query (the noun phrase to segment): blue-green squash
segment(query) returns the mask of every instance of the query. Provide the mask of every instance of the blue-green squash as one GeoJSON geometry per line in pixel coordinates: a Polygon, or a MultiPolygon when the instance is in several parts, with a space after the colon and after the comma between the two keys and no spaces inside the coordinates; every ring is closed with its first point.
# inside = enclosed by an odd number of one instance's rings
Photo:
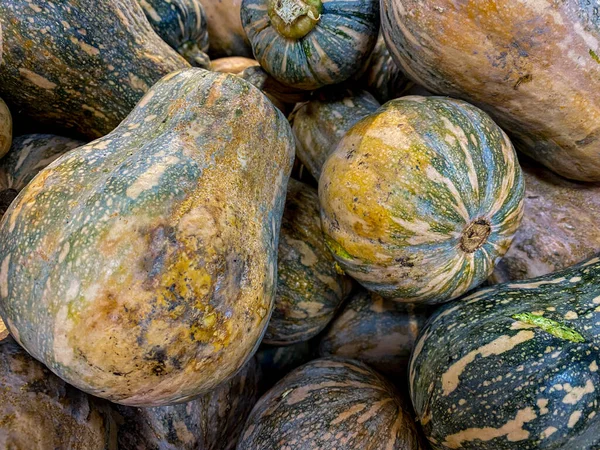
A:
{"type": "Polygon", "coordinates": [[[241,8],[242,23],[252,47],[255,58],[265,70],[277,80],[287,85],[308,90],[313,90],[326,85],[337,84],[348,79],[363,67],[375,44],[379,30],[379,2],[375,0],[305,0],[243,0],[241,8]]]}
{"type": "Polygon", "coordinates": [[[302,365],[315,358],[315,344],[314,340],[302,341],[294,344],[283,346],[274,346],[265,344],[261,344],[256,354],[256,357],[261,369],[260,390],[261,395],[268,390],[283,377],[293,370],[302,365]]]}
{"type": "Polygon", "coordinates": [[[275,295],[278,237],[288,178],[294,155],[293,133],[286,119],[257,89],[237,76],[190,68],[164,76],[141,100],[133,111],[111,134],[67,153],[39,173],[17,197],[0,223],[0,313],[12,335],[36,358],[69,383],[96,396],[132,406],[158,406],[182,402],[208,391],[238,371],[255,351],[265,331],[275,295]]]}
{"type": "Polygon", "coordinates": [[[136,0],[66,0],[58,2],[49,2],[45,0],[11,0],[0,2],[0,15],[3,25],[3,59],[0,65],[0,94],[12,109],[27,118],[48,126],[54,134],[56,128],[72,130],[92,140],[112,131],[129,113],[138,101],[153,84],[168,73],[189,67],[188,63],[163,41],[153,30],[136,0]]]}
{"type": "Polygon", "coordinates": [[[369,290],[398,301],[436,304],[450,300],[479,285],[490,275],[498,259],[505,253],[520,222],[523,209],[524,183],[512,144],[504,132],[481,110],[465,102],[442,97],[409,96],[391,101],[352,127],[346,134],[325,164],[319,182],[322,224],[328,245],[345,271],[369,290]]]}
{"type": "MultiPolygon", "coordinates": [[[[9,150],[11,146],[13,129],[12,121],[12,117],[8,108],[5,102],[0,98],[0,158],[4,156],[9,150]]],[[[0,52],[0,65],[1,63],[1,50],[0,52]]],[[[2,32],[0,27],[0,37],[2,32]]],[[[0,45],[1,43],[1,36],[0,38],[0,45]]]]}
{"type": "Polygon", "coordinates": [[[158,35],[188,61],[193,67],[210,68],[210,60],[207,54],[209,41],[206,16],[202,5],[199,0],[138,0],[138,1],[151,25],[158,35]]]}
{"type": "Polygon", "coordinates": [[[247,421],[236,450],[269,450],[283,448],[291,450],[319,449],[357,450],[362,449],[420,450],[419,438],[413,421],[403,400],[393,386],[379,374],[361,362],[334,358],[323,358],[309,362],[290,373],[265,394],[256,404],[247,421]]]}
{"type": "Polygon", "coordinates": [[[598,413],[600,374],[598,367],[600,360],[600,283],[600,257],[595,257],[579,265],[543,277],[504,284],[480,290],[437,311],[420,335],[410,362],[410,392],[416,413],[433,449],[521,450],[538,449],[567,450],[594,450],[600,448],[600,417],[598,413]]]}

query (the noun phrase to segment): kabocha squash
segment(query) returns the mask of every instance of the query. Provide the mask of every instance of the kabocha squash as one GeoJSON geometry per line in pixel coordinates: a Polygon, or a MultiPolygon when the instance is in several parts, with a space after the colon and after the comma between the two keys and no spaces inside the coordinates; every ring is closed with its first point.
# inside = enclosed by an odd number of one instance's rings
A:
{"type": "Polygon", "coordinates": [[[233,56],[253,57],[252,49],[241,22],[240,13],[241,4],[242,0],[201,0],[207,16],[209,39],[209,55],[214,58],[233,56]]]}
{"type": "Polygon", "coordinates": [[[256,359],[252,358],[236,376],[218,386],[212,391],[199,398],[183,404],[150,408],[139,408],[123,406],[115,406],[123,421],[118,430],[118,442],[120,448],[130,450],[230,450],[234,449],[247,417],[258,399],[258,391],[260,372],[256,359]]]}
{"type": "Polygon", "coordinates": [[[511,142],[501,129],[482,111],[464,102],[447,98],[410,96],[390,101],[375,113],[365,118],[350,129],[325,164],[319,182],[322,224],[328,245],[345,271],[368,289],[397,301],[439,303],[453,299],[482,283],[491,273],[495,263],[506,251],[521,220],[523,205],[523,178],[511,142]]]}
{"type": "MultiPolygon", "coordinates": [[[[11,146],[12,138],[12,117],[8,108],[5,102],[0,98],[0,158],[4,156],[9,150],[11,146]]],[[[2,31],[0,28],[0,47],[1,45],[1,35],[2,31]]],[[[1,51],[0,53],[0,65],[1,63],[1,51]]]]}
{"type": "Polygon", "coordinates": [[[434,92],[461,98],[479,105],[491,114],[498,123],[514,136],[516,146],[557,173],[569,178],[590,181],[600,181],[600,56],[600,19],[597,2],[570,0],[559,2],[520,0],[473,1],[445,0],[422,1],[418,0],[383,0],[382,5],[382,30],[393,58],[413,80],[434,92]]]}
{"type": "Polygon", "coordinates": [[[0,312],[13,336],[33,355],[63,379],[85,391],[115,402],[136,406],[156,406],[185,401],[210,390],[240,369],[255,351],[267,325],[275,293],[277,243],[288,178],[294,155],[293,134],[286,119],[258,90],[237,76],[190,68],[167,76],[153,87],[114,132],[66,154],[39,173],[14,201],[0,224],[0,312]]]}
{"type": "Polygon", "coordinates": [[[415,411],[433,449],[524,450],[530,449],[589,450],[600,448],[598,404],[599,400],[600,322],[600,258],[594,257],[582,265],[539,278],[500,285],[479,291],[440,309],[425,327],[418,340],[410,364],[410,391],[415,411]]]}
{"type": "Polygon", "coordinates": [[[255,58],[265,70],[277,80],[290,86],[310,90],[345,81],[363,67],[375,44],[379,29],[379,2],[375,0],[357,0],[349,2],[342,0],[243,0],[241,8],[242,24],[251,43],[255,58]]]}
{"type": "Polygon", "coordinates": [[[253,59],[244,57],[224,57],[211,61],[211,70],[218,72],[238,74],[242,73],[246,68],[259,65],[257,61],[253,59]]]}
{"type": "Polygon", "coordinates": [[[296,155],[318,181],[322,167],[328,156],[332,153],[343,136],[354,124],[366,116],[376,111],[380,106],[373,96],[366,91],[341,88],[324,88],[316,94],[314,99],[297,106],[291,117],[292,128],[296,137],[296,155]]]}
{"type": "Polygon", "coordinates": [[[262,394],[268,390],[283,377],[293,370],[315,358],[314,351],[314,341],[303,341],[298,343],[285,346],[274,346],[261,344],[256,354],[261,369],[260,392],[262,394]]]}
{"type": "Polygon", "coordinates": [[[508,251],[495,268],[490,281],[497,283],[542,276],[565,268],[589,258],[600,251],[600,184],[576,183],[560,177],[530,161],[520,158],[523,170],[526,189],[523,220],[508,251]]]}
{"type": "Polygon", "coordinates": [[[377,295],[361,290],[356,293],[348,300],[322,336],[319,345],[319,355],[343,357],[362,361],[396,383],[406,383],[408,360],[418,334],[425,324],[428,314],[425,309],[384,299],[377,295]]]}
{"type": "Polygon", "coordinates": [[[414,450],[419,448],[415,425],[397,392],[385,379],[367,366],[357,361],[328,358],[324,358],[310,362],[290,373],[262,397],[255,406],[246,423],[237,450],[270,450],[276,448],[285,448],[290,450],[311,449],[333,449],[344,450],[367,449],[414,450]]]}
{"type": "Polygon", "coordinates": [[[280,234],[278,252],[277,291],[272,315],[263,342],[268,344],[287,345],[310,339],[323,330],[333,317],[351,284],[341,270],[324,242],[319,215],[319,201],[317,191],[313,188],[290,178],[280,234]]]}
{"type": "Polygon", "coordinates": [[[101,1],[73,0],[50,2],[43,0],[10,0],[0,2],[0,14],[3,24],[3,60],[0,66],[0,95],[16,110],[29,118],[50,126],[75,130],[83,136],[97,138],[110,132],[126,117],[146,91],[163,76],[173,71],[189,67],[188,63],[164,42],[153,30],[136,0],[105,0],[101,1]]]}
{"type": "Polygon", "coordinates": [[[65,137],[46,134],[33,134],[16,137],[13,142],[10,151],[0,162],[0,218],[20,191],[33,179],[36,174],[60,156],[68,151],[85,144],[84,142],[65,137]]]}

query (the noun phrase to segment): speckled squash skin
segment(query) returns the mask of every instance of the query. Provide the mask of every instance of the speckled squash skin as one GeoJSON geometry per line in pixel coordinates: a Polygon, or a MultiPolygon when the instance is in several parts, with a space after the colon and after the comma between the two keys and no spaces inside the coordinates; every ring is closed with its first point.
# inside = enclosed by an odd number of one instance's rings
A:
{"type": "Polygon", "coordinates": [[[263,342],[268,344],[287,345],[310,339],[322,331],[331,320],[344,298],[351,283],[339,267],[325,243],[321,228],[318,193],[314,188],[290,178],[280,234],[278,252],[277,290],[273,312],[263,342]]]}
{"type": "MultiPolygon", "coordinates": [[[[5,102],[0,98],[0,158],[4,156],[9,150],[11,146],[12,138],[12,131],[13,126],[12,123],[12,117],[8,108],[5,102]]],[[[0,48],[2,43],[1,38],[0,39],[0,48]]],[[[0,53],[0,65],[1,63],[1,51],[0,53]]],[[[0,27],[0,34],[2,33],[2,29],[0,27]]]]}
{"type": "MultiPolygon", "coordinates": [[[[255,58],[265,70],[277,80],[287,85],[308,90],[313,90],[326,85],[337,84],[348,79],[363,67],[375,44],[379,30],[379,2],[375,0],[355,0],[351,1],[335,0],[273,0],[243,0],[241,10],[242,24],[251,43],[255,58]],[[281,33],[272,21],[276,19],[278,2],[284,4],[317,4],[314,14],[313,29],[301,36],[289,36],[281,33]]],[[[303,15],[290,25],[294,26],[301,20],[306,20],[307,15],[303,15]]]]}
{"type": "Polygon", "coordinates": [[[277,243],[287,183],[295,152],[292,132],[286,119],[259,91],[236,76],[195,69],[171,73],[155,85],[114,132],[64,155],[38,174],[12,204],[0,224],[0,313],[12,334],[35,357],[68,382],[85,391],[118,403],[136,406],[157,406],[182,402],[209,391],[241,368],[254,352],[266,328],[275,295],[277,243]]]}
{"type": "Polygon", "coordinates": [[[577,183],[562,178],[533,162],[520,159],[523,170],[526,189],[523,220],[508,251],[503,258],[496,266],[489,280],[493,283],[532,278],[548,274],[568,267],[591,257],[600,250],[600,183],[577,183]]]}
{"type": "Polygon", "coordinates": [[[137,408],[117,405],[117,411],[123,417],[123,422],[118,431],[119,448],[130,450],[229,450],[234,449],[243,428],[246,419],[259,397],[258,390],[260,371],[256,359],[252,358],[235,377],[221,384],[209,393],[189,402],[172,406],[165,406],[150,408],[137,408]]]}
{"type": "Polygon", "coordinates": [[[312,361],[290,373],[262,397],[255,406],[246,423],[237,450],[262,450],[284,448],[291,450],[310,449],[329,449],[346,450],[367,449],[414,450],[419,449],[418,436],[413,422],[399,395],[388,381],[364,364],[357,361],[329,358],[325,358],[312,361]]]}
{"type": "Polygon", "coordinates": [[[242,25],[240,16],[241,0],[201,0],[207,16],[209,39],[210,44],[209,49],[210,56],[214,58],[233,56],[253,57],[252,49],[242,25]]]}
{"type": "Polygon", "coordinates": [[[482,290],[439,309],[420,335],[410,362],[411,397],[419,420],[433,449],[521,450],[538,449],[567,450],[594,450],[600,447],[598,404],[600,345],[598,329],[600,294],[600,258],[594,257],[581,265],[539,278],[500,285],[482,290]]]}
{"type": "Polygon", "coordinates": [[[258,66],[259,64],[256,60],[249,58],[232,56],[234,57],[229,57],[219,58],[215,60],[211,61],[211,70],[218,72],[238,74],[242,73],[245,69],[249,67],[258,66]]]}
{"type": "Polygon", "coordinates": [[[188,63],[164,42],[153,30],[136,0],[105,0],[101,1],[73,0],[50,2],[43,0],[9,0],[0,2],[0,14],[3,24],[3,61],[0,67],[0,94],[14,110],[43,124],[74,130],[87,138],[97,138],[110,132],[126,117],[146,91],[163,76],[173,71],[189,67],[188,63]],[[107,23],[111,28],[107,33],[107,23]]]}
{"type": "Polygon", "coordinates": [[[322,224],[328,245],[345,271],[369,290],[396,301],[434,304],[451,300],[482,283],[491,273],[495,263],[507,250],[522,217],[524,188],[522,175],[512,144],[504,132],[481,110],[465,102],[442,97],[409,96],[390,101],[375,113],[362,120],[348,131],[324,166],[319,184],[322,224]]]}
{"type": "Polygon", "coordinates": [[[407,369],[410,355],[418,334],[423,327],[429,315],[425,308],[409,304],[404,304],[385,299],[375,294],[360,289],[348,300],[320,339],[318,352],[320,356],[335,356],[362,361],[396,383],[406,383],[407,369]]]}
{"type": "Polygon", "coordinates": [[[290,119],[296,139],[296,154],[315,179],[319,179],[323,165],[328,157],[335,149],[337,145],[346,132],[358,121],[377,110],[381,106],[372,95],[365,91],[357,89],[336,88],[326,88],[315,94],[315,98],[305,103],[297,105],[290,119]]]}
{"type": "Polygon", "coordinates": [[[264,393],[282,378],[290,372],[300,366],[315,358],[315,346],[313,340],[308,341],[304,341],[285,346],[274,346],[262,344],[257,351],[256,356],[261,368],[260,393],[264,393]]]}
{"type": "Polygon", "coordinates": [[[0,218],[17,195],[34,177],[40,171],[60,156],[68,151],[85,144],[85,142],[65,137],[46,134],[30,134],[16,137],[13,141],[10,151],[0,162],[0,218]]]}
{"type": "Polygon", "coordinates": [[[502,127],[514,135],[516,146],[553,170],[566,177],[586,181],[600,181],[600,56],[600,15],[596,1],[572,0],[557,2],[533,0],[505,0],[487,1],[437,0],[424,2],[416,0],[383,0],[382,5],[382,30],[391,53],[395,60],[412,79],[431,91],[464,99],[485,108],[502,127]]]}
{"type": "Polygon", "coordinates": [[[199,0],[138,0],[138,1],[151,25],[158,35],[188,61],[193,67],[210,68],[210,59],[206,53],[209,47],[209,40],[206,16],[202,5],[199,0]]]}
{"type": "Polygon", "coordinates": [[[33,358],[8,335],[0,319],[0,448],[14,450],[53,450],[57,449],[82,450],[117,450],[116,427],[107,405],[68,385],[33,358]]]}

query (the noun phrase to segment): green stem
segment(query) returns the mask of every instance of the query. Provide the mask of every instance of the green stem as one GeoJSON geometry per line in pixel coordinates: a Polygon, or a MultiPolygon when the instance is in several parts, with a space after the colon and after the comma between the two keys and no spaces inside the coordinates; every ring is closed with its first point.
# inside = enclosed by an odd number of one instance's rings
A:
{"type": "Polygon", "coordinates": [[[318,23],[321,17],[322,7],[321,0],[269,0],[268,11],[272,26],[276,29],[278,33],[284,37],[292,39],[299,39],[307,35],[318,23]]]}

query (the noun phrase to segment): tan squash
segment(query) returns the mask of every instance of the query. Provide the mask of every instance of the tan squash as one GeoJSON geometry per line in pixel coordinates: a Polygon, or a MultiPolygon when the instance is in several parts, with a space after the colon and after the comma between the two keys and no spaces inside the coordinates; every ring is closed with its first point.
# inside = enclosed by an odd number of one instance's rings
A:
{"type": "MultiPolygon", "coordinates": [[[[13,126],[12,121],[12,117],[8,108],[5,102],[0,98],[0,158],[4,156],[9,150],[11,146],[12,140],[12,131],[13,126]]],[[[1,37],[0,39],[0,49],[2,44],[1,37]]],[[[0,37],[1,35],[1,28],[0,30],[0,37]]],[[[1,53],[0,55],[0,61],[1,59],[1,53]]]]}
{"type": "Polygon", "coordinates": [[[242,25],[240,14],[241,0],[202,0],[202,4],[204,8],[207,18],[209,38],[209,55],[214,58],[229,56],[242,56],[252,58],[253,56],[250,44],[242,25]]]}

